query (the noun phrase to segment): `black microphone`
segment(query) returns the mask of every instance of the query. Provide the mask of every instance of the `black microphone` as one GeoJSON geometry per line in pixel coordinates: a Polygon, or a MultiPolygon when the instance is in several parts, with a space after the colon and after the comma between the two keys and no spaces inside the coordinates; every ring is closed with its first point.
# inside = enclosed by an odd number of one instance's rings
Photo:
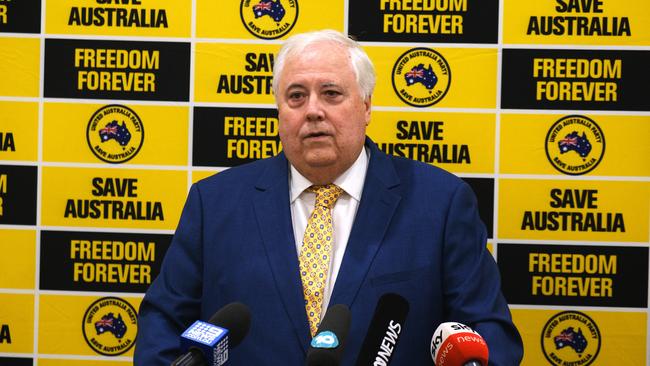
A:
{"type": "Polygon", "coordinates": [[[356,362],[356,366],[372,366],[377,364],[388,365],[392,357],[409,310],[409,304],[402,296],[393,293],[389,293],[381,296],[378,303],[356,362]]]}
{"type": "Polygon", "coordinates": [[[247,306],[241,303],[233,302],[223,307],[214,314],[208,322],[196,321],[180,335],[180,346],[182,354],[170,365],[175,366],[201,366],[205,365],[218,366],[223,365],[228,359],[228,350],[238,345],[246,335],[250,327],[250,312],[247,306]]]}
{"type": "Polygon", "coordinates": [[[312,340],[307,353],[306,366],[338,366],[341,361],[344,349],[346,339],[349,329],[351,316],[349,308],[343,304],[337,304],[328,309],[319,327],[316,335],[312,340]]]}

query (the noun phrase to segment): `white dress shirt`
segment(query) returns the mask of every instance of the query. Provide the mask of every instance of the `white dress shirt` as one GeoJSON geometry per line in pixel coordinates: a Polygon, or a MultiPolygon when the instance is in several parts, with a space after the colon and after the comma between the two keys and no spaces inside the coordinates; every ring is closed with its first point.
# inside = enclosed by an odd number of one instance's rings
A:
{"type": "MultiPolygon", "coordinates": [[[[365,146],[352,166],[332,182],[344,190],[335,204],[332,213],[334,236],[332,246],[331,260],[324,293],[321,316],[322,319],[328,306],[344,254],[361,197],[369,159],[365,146]]],[[[290,172],[290,188],[291,212],[297,254],[299,255],[301,249],[304,234],[309,217],[314,208],[316,194],[304,191],[313,184],[303,176],[291,165],[290,172]]]]}

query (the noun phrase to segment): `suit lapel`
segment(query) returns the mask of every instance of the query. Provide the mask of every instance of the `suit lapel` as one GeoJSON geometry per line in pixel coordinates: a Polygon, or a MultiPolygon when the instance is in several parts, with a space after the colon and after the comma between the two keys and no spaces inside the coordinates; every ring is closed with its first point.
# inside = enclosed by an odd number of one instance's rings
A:
{"type": "Polygon", "coordinates": [[[288,175],[288,163],[283,153],[270,160],[264,173],[256,184],[257,196],[254,202],[255,214],[261,233],[274,280],[287,314],[290,319],[296,334],[306,353],[310,337],[307,317],[304,306],[304,301],[299,273],[299,267],[293,232],[289,198],[288,175]]]}
{"type": "Polygon", "coordinates": [[[389,158],[377,148],[373,142],[367,139],[366,146],[370,149],[371,155],[361,200],[348,242],[345,253],[337,278],[330,303],[330,305],[341,303],[351,306],[365,278],[375,256],[380,247],[386,231],[401,198],[394,188],[399,185],[399,179],[389,158]]]}

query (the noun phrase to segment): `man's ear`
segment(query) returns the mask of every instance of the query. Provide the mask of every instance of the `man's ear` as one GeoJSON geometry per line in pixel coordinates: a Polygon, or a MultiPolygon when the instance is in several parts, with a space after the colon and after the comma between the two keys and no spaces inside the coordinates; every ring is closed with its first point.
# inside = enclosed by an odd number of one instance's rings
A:
{"type": "Polygon", "coordinates": [[[367,96],[364,101],[365,111],[366,126],[368,126],[370,122],[371,116],[371,109],[372,101],[371,103],[372,95],[367,96]]]}

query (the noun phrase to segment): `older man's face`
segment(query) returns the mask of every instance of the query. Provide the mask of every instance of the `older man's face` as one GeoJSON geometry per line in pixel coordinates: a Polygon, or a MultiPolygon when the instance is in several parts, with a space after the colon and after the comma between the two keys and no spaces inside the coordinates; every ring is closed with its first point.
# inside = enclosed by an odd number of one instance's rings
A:
{"type": "Polygon", "coordinates": [[[329,183],[352,165],[358,156],[364,144],[366,127],[370,119],[370,98],[364,101],[358,86],[347,51],[340,46],[329,42],[320,42],[310,46],[300,54],[287,59],[278,86],[277,100],[280,124],[279,132],[285,154],[298,171],[313,182],[319,184],[329,183]]]}

